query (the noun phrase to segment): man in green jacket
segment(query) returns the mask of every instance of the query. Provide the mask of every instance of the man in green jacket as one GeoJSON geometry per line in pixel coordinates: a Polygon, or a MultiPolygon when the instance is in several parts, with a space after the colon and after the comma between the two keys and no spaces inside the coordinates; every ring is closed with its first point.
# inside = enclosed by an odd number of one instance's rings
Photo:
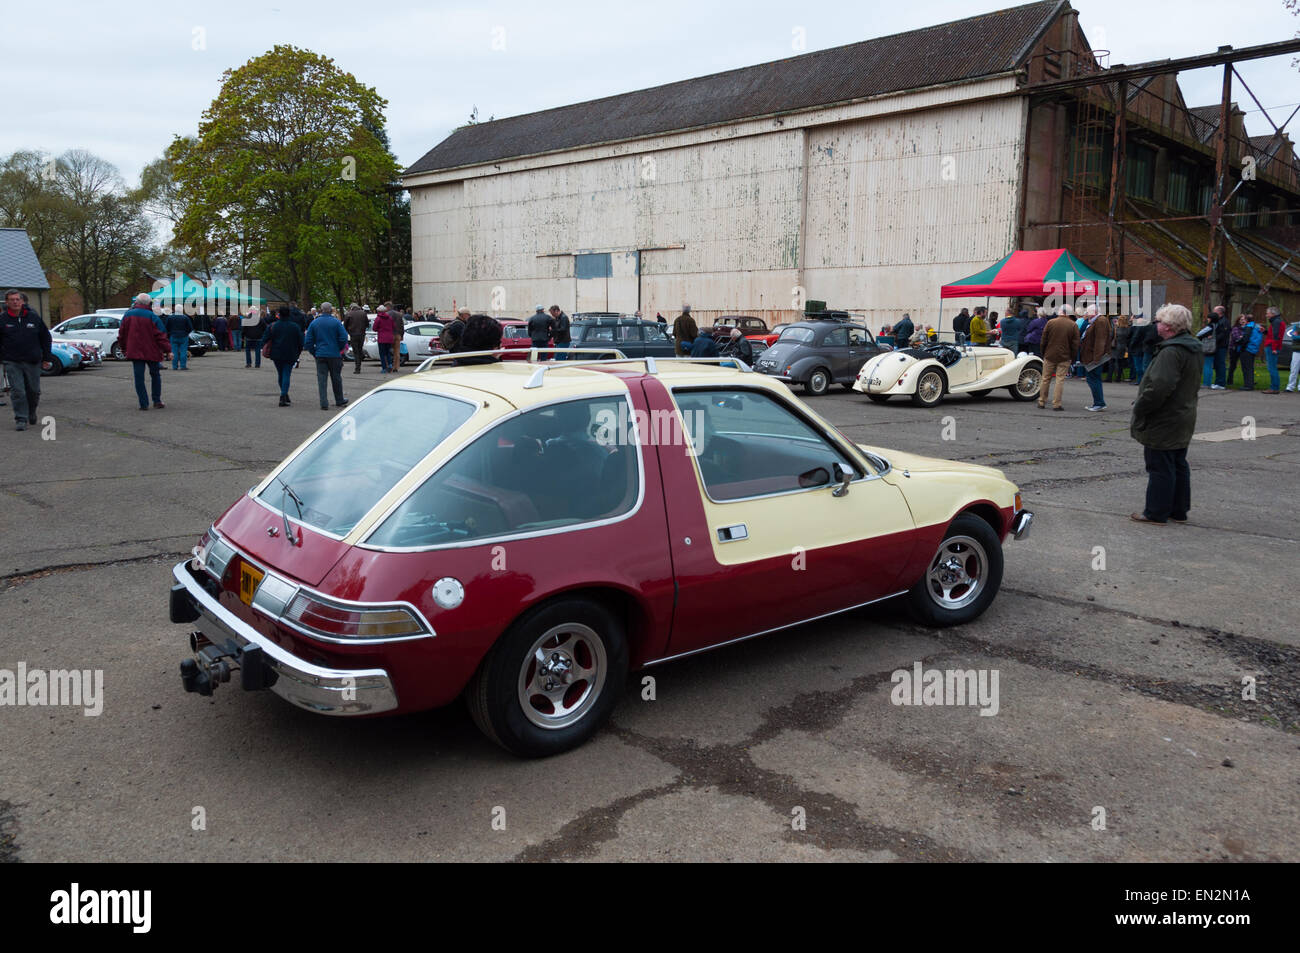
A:
{"type": "Polygon", "coordinates": [[[1156,346],[1154,358],[1142,377],[1132,414],[1131,435],[1144,446],[1145,468],[1148,474],[1148,486],[1144,511],[1130,515],[1134,521],[1163,525],[1171,518],[1177,523],[1186,523],[1190,506],[1190,471],[1187,461],[1187,450],[1194,432],[1203,358],[1200,342],[1191,334],[1192,318],[1190,311],[1182,305],[1168,304],[1158,309],[1155,320],[1160,341],[1156,346]]]}

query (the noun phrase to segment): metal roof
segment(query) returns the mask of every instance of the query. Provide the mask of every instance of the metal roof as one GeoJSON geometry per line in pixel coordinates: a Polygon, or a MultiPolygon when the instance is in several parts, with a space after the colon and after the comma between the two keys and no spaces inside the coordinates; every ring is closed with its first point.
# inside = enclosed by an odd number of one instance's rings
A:
{"type": "Polygon", "coordinates": [[[50,286],[38,260],[26,229],[18,228],[0,228],[0,287],[28,290],[48,290],[50,286]]]}
{"type": "Polygon", "coordinates": [[[563,150],[599,143],[634,139],[862,99],[889,93],[1000,74],[1022,65],[1036,41],[1068,5],[1067,0],[1044,0],[925,28],[595,100],[461,127],[422,157],[403,174],[411,175],[563,150]]]}

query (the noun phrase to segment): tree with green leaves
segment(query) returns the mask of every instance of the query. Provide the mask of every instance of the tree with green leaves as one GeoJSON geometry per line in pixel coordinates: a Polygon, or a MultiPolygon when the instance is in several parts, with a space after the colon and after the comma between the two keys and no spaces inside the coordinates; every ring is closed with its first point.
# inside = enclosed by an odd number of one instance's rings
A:
{"type": "Polygon", "coordinates": [[[291,296],[307,301],[315,291],[349,284],[368,242],[388,229],[386,188],[397,179],[399,169],[383,138],[385,100],[324,56],[284,44],[224,74],[220,93],[203,114],[196,138],[175,140],[166,155],[182,206],[175,230],[178,240],[244,275],[255,268],[258,274],[283,286],[291,296]]]}

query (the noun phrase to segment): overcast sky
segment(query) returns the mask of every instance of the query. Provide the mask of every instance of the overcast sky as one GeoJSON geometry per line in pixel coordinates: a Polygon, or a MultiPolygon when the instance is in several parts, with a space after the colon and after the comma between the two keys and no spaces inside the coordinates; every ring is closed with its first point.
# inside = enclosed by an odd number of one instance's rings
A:
{"type": "MultiPolygon", "coordinates": [[[[0,76],[6,143],[0,154],[27,147],[55,154],[80,146],[115,163],[129,182],[179,134],[191,133],[218,90],[222,72],[285,42],[324,54],[388,99],[387,124],[397,160],[407,167],[464,121],[476,105],[482,118],[514,115],[790,56],[800,32],[810,51],[962,18],[1011,5],[993,0],[910,0],[906,3],[675,0],[508,2],[486,4],[272,0],[264,2],[194,0],[52,3],[7,4],[4,20],[12,54],[0,76]]],[[[1112,65],[1210,52],[1225,44],[1240,47],[1291,38],[1300,26],[1279,0],[1179,0],[1076,0],[1082,25],[1094,48],[1110,48],[1112,65]]],[[[1242,64],[1239,69],[1264,104],[1281,123],[1300,100],[1300,72],[1285,57],[1242,64]]],[[[1184,74],[1180,80],[1189,106],[1219,101],[1221,73],[1216,69],[1184,74]]],[[[1261,114],[1247,116],[1252,135],[1272,131],[1261,114]]],[[[1233,98],[1246,110],[1257,109],[1240,87],[1233,98]]],[[[1300,140],[1299,117],[1287,129],[1300,140]]]]}

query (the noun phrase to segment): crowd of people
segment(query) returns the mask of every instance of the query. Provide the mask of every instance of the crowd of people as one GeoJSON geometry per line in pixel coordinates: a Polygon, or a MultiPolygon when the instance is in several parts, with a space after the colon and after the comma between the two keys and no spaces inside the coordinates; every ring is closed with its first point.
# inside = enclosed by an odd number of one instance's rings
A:
{"type": "MultiPolygon", "coordinates": [[[[1103,383],[1140,383],[1161,341],[1156,320],[1139,315],[1109,316],[1088,305],[1077,316],[1069,304],[1055,308],[1023,308],[998,320],[998,313],[978,306],[973,313],[964,307],[953,320],[954,338],[971,344],[1000,346],[1043,358],[1044,368],[1038,406],[1043,408],[1049,399],[1059,411],[1066,378],[1086,379],[1092,400],[1085,409],[1095,412],[1107,409],[1103,383]]],[[[1261,394],[1300,393],[1300,322],[1286,323],[1277,307],[1269,307],[1261,320],[1244,311],[1232,322],[1225,307],[1218,305],[1194,336],[1203,351],[1202,386],[1215,391],[1237,386],[1242,390],[1256,390],[1256,360],[1263,355],[1270,385],[1261,394]],[[1280,360],[1284,345],[1292,345],[1287,387],[1282,388],[1280,360]]],[[[939,335],[929,324],[918,330],[908,314],[898,322],[881,330],[896,348],[910,346],[914,337],[925,342],[939,341],[939,335]]]]}

